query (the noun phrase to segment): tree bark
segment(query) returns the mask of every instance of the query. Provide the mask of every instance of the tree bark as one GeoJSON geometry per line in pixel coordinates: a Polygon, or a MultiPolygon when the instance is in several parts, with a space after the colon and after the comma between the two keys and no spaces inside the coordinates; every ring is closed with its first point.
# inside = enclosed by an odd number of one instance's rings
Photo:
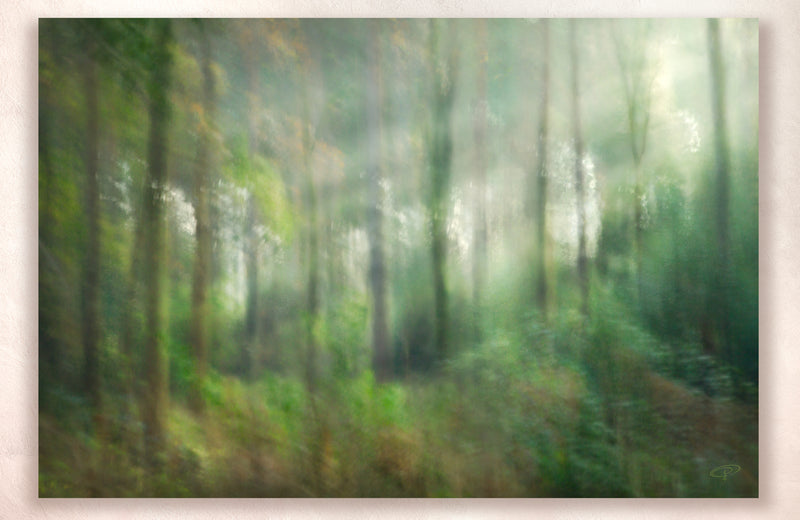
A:
{"type": "Polygon", "coordinates": [[[168,92],[171,73],[171,58],[169,48],[171,37],[171,23],[167,20],[160,20],[155,23],[155,43],[148,91],[150,124],[148,142],[148,177],[145,189],[145,204],[144,208],[145,230],[144,250],[147,267],[144,274],[146,331],[145,350],[146,385],[143,406],[145,434],[145,455],[150,466],[159,466],[164,446],[168,401],[168,374],[163,296],[165,267],[165,204],[167,177],[167,147],[169,112],[168,92]]]}
{"type": "Polygon", "coordinates": [[[208,368],[208,290],[211,262],[211,229],[209,211],[210,179],[212,160],[212,126],[215,120],[215,81],[211,66],[211,51],[209,39],[203,21],[200,25],[201,67],[203,75],[203,111],[200,123],[198,148],[195,169],[194,198],[195,209],[196,237],[192,292],[192,309],[190,333],[195,365],[194,383],[190,403],[195,412],[202,413],[204,406],[202,391],[208,368]]]}
{"type": "Polygon", "coordinates": [[[434,295],[435,347],[440,361],[447,357],[449,348],[449,334],[448,299],[445,268],[447,249],[446,222],[447,218],[447,202],[446,198],[450,175],[452,155],[451,114],[454,97],[454,89],[456,58],[452,43],[446,40],[442,43],[442,37],[451,36],[450,31],[442,31],[441,25],[449,22],[441,20],[432,20],[430,34],[430,60],[432,71],[432,99],[433,115],[431,140],[429,154],[432,183],[429,208],[432,243],[431,253],[432,259],[434,295]]]}
{"type": "Polygon", "coordinates": [[[369,32],[366,103],[367,123],[367,145],[368,163],[367,167],[368,181],[369,205],[367,217],[370,247],[370,262],[369,275],[373,306],[372,311],[372,328],[373,368],[378,381],[387,381],[391,372],[391,360],[388,337],[386,283],[386,271],[384,253],[383,233],[381,151],[381,79],[379,21],[374,19],[370,23],[369,32]]]}
{"type": "Polygon", "coordinates": [[[536,200],[535,213],[536,245],[535,268],[536,286],[535,293],[537,305],[544,318],[547,318],[547,306],[549,290],[546,269],[547,235],[547,173],[549,118],[549,69],[550,49],[549,23],[546,19],[541,21],[542,25],[542,95],[540,113],[540,122],[538,134],[538,159],[536,173],[536,187],[535,192],[536,200]]]}
{"type": "MultiPolygon", "coordinates": [[[[39,163],[39,225],[38,229],[39,247],[39,318],[38,322],[39,342],[39,367],[40,404],[44,395],[42,390],[48,377],[59,381],[62,375],[62,349],[57,332],[58,326],[57,306],[50,303],[57,299],[55,295],[53,268],[54,260],[45,261],[45,258],[51,258],[54,244],[53,224],[55,220],[53,214],[53,182],[55,175],[51,145],[52,134],[50,116],[52,106],[45,94],[39,97],[39,137],[38,141],[39,163]]],[[[47,45],[47,52],[52,55],[51,45],[47,45]]],[[[40,85],[40,93],[46,89],[40,85]]]]}
{"type": "Polygon", "coordinates": [[[100,226],[99,211],[100,200],[98,174],[99,152],[99,106],[97,48],[96,36],[89,31],[87,52],[85,64],[85,88],[87,115],[86,162],[87,181],[86,192],[87,243],[84,261],[83,302],[84,381],[86,394],[95,414],[100,413],[101,396],[99,366],[99,336],[100,332],[99,301],[100,226]]]}
{"type": "Polygon", "coordinates": [[[719,22],[717,19],[709,19],[707,23],[710,70],[711,76],[711,100],[714,125],[715,189],[716,200],[715,209],[715,230],[718,262],[719,268],[716,272],[714,299],[711,303],[715,313],[720,344],[723,350],[720,354],[726,362],[734,362],[728,345],[730,333],[728,288],[731,280],[729,226],[730,168],[725,103],[725,78],[719,22]]]}
{"type": "Polygon", "coordinates": [[[317,333],[319,318],[320,297],[319,292],[319,235],[317,190],[314,173],[311,163],[314,145],[311,133],[311,123],[310,107],[311,99],[310,84],[312,77],[313,55],[314,50],[311,46],[308,53],[304,58],[303,72],[302,123],[302,156],[303,172],[306,184],[305,189],[307,217],[308,218],[306,231],[307,237],[307,309],[306,377],[308,387],[312,393],[315,391],[318,374],[317,358],[318,354],[317,333]]]}

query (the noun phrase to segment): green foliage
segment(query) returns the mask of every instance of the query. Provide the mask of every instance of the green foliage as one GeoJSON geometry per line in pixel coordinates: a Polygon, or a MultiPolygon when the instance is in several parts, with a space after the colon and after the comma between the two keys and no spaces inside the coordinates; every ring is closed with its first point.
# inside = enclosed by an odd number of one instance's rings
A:
{"type": "Polygon", "coordinates": [[[238,134],[231,139],[228,148],[228,159],[225,163],[228,178],[237,186],[245,189],[255,197],[260,215],[271,236],[264,237],[265,240],[276,240],[279,244],[291,241],[296,232],[297,222],[297,215],[289,199],[286,188],[275,161],[260,155],[253,154],[244,135],[238,134]]]}
{"type": "Polygon", "coordinates": [[[189,285],[181,283],[170,291],[168,305],[169,311],[169,328],[165,337],[166,350],[169,363],[169,372],[170,393],[182,398],[186,397],[196,376],[191,347],[189,343],[189,325],[191,313],[190,298],[191,289],[189,285]]]}
{"type": "Polygon", "coordinates": [[[328,330],[327,337],[324,341],[331,353],[332,359],[331,371],[334,378],[351,377],[360,374],[371,365],[371,353],[368,344],[364,325],[367,321],[367,306],[364,296],[352,294],[343,298],[332,306],[326,321],[328,330]]]}
{"type": "Polygon", "coordinates": [[[551,88],[543,104],[538,46],[543,23],[504,19],[488,22],[488,47],[480,50],[457,33],[437,35],[442,48],[463,47],[457,61],[436,67],[429,51],[429,21],[256,21],[222,22],[123,20],[41,20],[39,59],[39,183],[40,492],[41,496],[461,496],[748,496],[757,493],[758,273],[758,175],[755,22],[722,22],[740,41],[728,40],[727,63],[737,102],[728,104],[730,133],[729,259],[722,256],[716,217],[722,206],[714,175],[713,121],[698,87],[709,87],[705,42],[697,21],[653,22],[646,36],[637,20],[617,26],[647,80],[628,93],[619,77],[633,77],[613,51],[609,23],[580,22],[581,71],[591,280],[589,310],[584,313],[575,265],[577,239],[572,112],[565,57],[568,23],[551,22],[551,88]],[[192,200],[199,161],[208,161],[212,267],[207,273],[208,371],[200,383],[190,332],[197,239],[192,200]],[[160,344],[168,356],[170,400],[165,440],[154,464],[145,464],[146,314],[154,299],[164,303],[160,344]],[[89,238],[100,238],[101,406],[92,412],[84,388],[82,277],[89,238]],[[87,64],[98,72],[100,237],[88,237],[86,202],[87,64]],[[383,277],[394,367],[388,381],[376,380],[372,367],[370,282],[383,277]],[[541,247],[526,206],[533,198],[533,165],[546,153],[546,236],[541,247]],[[367,114],[364,43],[378,27],[378,111],[367,114]],[[166,244],[147,257],[147,203],[162,206],[166,244]],[[164,199],[149,200],[148,170],[165,142],[164,199]],[[216,110],[206,111],[200,44],[205,42],[216,80],[216,110]],[[485,209],[487,266],[481,278],[473,275],[479,215],[485,209]],[[631,157],[627,108],[639,133],[651,118],[638,172],[631,157]],[[723,461],[741,463],[743,473],[726,488],[707,474],[723,461]],[[446,302],[447,348],[444,354],[435,346],[437,300],[446,302]],[[542,309],[535,296],[538,260],[545,265],[549,300],[542,309]],[[171,59],[174,79],[170,86],[153,84],[153,67],[171,59]],[[151,259],[166,258],[165,283],[155,295],[151,259]],[[486,59],[488,88],[485,94],[469,78],[486,59]],[[169,108],[171,124],[152,140],[148,130],[169,108]],[[186,409],[189,391],[201,386],[203,411],[186,409]],[[369,255],[381,245],[387,269],[373,271],[369,255]],[[479,137],[476,105],[486,102],[486,135],[479,137]],[[157,25],[176,29],[168,45],[157,42],[157,25]],[[549,113],[546,140],[535,127],[543,106],[549,113]],[[446,282],[435,295],[434,262],[439,262],[446,282]],[[425,121],[439,111],[435,131],[425,121]],[[382,181],[371,186],[375,165],[382,181]],[[431,86],[445,87],[436,100],[431,86]]]}

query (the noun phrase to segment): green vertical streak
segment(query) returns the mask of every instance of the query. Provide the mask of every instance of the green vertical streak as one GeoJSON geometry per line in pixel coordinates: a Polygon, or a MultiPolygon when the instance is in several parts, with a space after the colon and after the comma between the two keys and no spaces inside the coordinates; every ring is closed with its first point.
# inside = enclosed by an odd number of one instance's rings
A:
{"type": "Polygon", "coordinates": [[[580,99],[579,88],[580,83],[579,74],[579,65],[575,27],[577,21],[570,19],[570,57],[572,73],[571,91],[572,95],[573,119],[573,132],[575,159],[575,181],[576,187],[578,250],[577,267],[581,299],[581,309],[584,315],[588,315],[588,265],[586,249],[586,236],[585,229],[586,225],[583,158],[584,152],[581,123],[580,99]]]}
{"type": "Polygon", "coordinates": [[[475,146],[475,195],[474,208],[476,216],[473,232],[474,255],[473,262],[473,313],[475,340],[479,342],[482,336],[481,319],[481,306],[486,273],[487,253],[486,190],[486,178],[488,165],[487,154],[487,116],[488,108],[487,89],[488,63],[489,55],[487,21],[482,19],[476,21],[476,52],[477,66],[476,75],[477,91],[475,101],[475,110],[473,134],[475,146]]]}
{"type": "Polygon", "coordinates": [[[709,19],[707,23],[711,84],[711,97],[714,126],[715,176],[716,205],[715,210],[715,219],[718,263],[719,268],[716,272],[713,307],[716,311],[716,318],[723,359],[730,363],[734,362],[730,351],[729,290],[732,276],[730,264],[729,214],[730,196],[730,169],[725,102],[725,75],[723,63],[721,38],[718,19],[709,19]]]}
{"type": "Polygon", "coordinates": [[[542,20],[542,94],[540,114],[540,123],[538,135],[538,161],[536,173],[536,195],[537,199],[535,221],[537,248],[535,260],[536,288],[536,301],[543,316],[547,318],[548,284],[545,259],[546,255],[547,229],[547,216],[546,212],[547,200],[547,163],[549,120],[549,71],[550,47],[549,24],[547,20],[542,20]]]}
{"type": "Polygon", "coordinates": [[[84,262],[83,299],[84,386],[86,394],[95,414],[99,413],[101,395],[98,357],[99,321],[99,263],[100,259],[99,190],[98,176],[99,106],[97,52],[97,45],[95,33],[90,31],[84,73],[87,115],[85,160],[87,177],[86,190],[86,209],[87,241],[84,262]]]}
{"type": "Polygon", "coordinates": [[[380,41],[378,33],[380,21],[374,20],[369,22],[368,60],[367,71],[366,113],[368,134],[368,182],[369,204],[367,217],[370,247],[370,258],[369,277],[372,296],[372,331],[373,367],[378,381],[385,381],[390,376],[391,362],[389,348],[386,303],[386,273],[383,236],[383,223],[381,182],[382,178],[381,163],[382,159],[381,146],[381,88],[380,41]]]}
{"type": "Polygon", "coordinates": [[[215,122],[215,83],[211,65],[211,50],[209,40],[204,23],[200,22],[201,67],[203,75],[203,108],[195,169],[194,198],[196,222],[196,245],[192,289],[192,310],[190,334],[195,361],[195,375],[191,401],[192,406],[196,412],[202,412],[204,407],[202,388],[207,374],[208,354],[208,292],[211,258],[211,231],[209,217],[210,178],[212,146],[212,126],[215,122]]]}
{"type": "MultiPolygon", "coordinates": [[[[453,146],[450,128],[450,120],[454,96],[455,56],[451,46],[446,50],[442,42],[439,25],[448,22],[432,19],[429,46],[433,83],[432,88],[433,114],[430,156],[430,163],[432,182],[430,210],[434,296],[435,336],[435,345],[440,361],[447,357],[449,348],[448,341],[449,332],[448,299],[445,268],[447,251],[446,244],[447,191],[449,183],[453,146]]],[[[448,31],[444,36],[450,36],[448,31]]]]}
{"type": "Polygon", "coordinates": [[[144,214],[146,225],[145,258],[148,265],[144,277],[145,284],[146,324],[145,354],[146,382],[144,405],[145,445],[146,458],[150,467],[159,467],[159,459],[164,448],[168,401],[168,374],[163,296],[165,281],[165,206],[167,175],[167,130],[169,118],[169,108],[168,92],[171,76],[171,55],[168,47],[172,38],[170,20],[157,20],[155,24],[155,47],[153,51],[150,81],[148,90],[150,123],[148,142],[148,177],[145,189],[145,201],[144,214]]]}

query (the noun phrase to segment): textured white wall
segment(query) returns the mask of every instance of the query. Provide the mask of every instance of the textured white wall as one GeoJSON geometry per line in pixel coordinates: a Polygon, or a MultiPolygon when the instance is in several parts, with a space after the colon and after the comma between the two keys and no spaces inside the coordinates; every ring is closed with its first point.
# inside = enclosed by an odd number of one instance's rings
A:
{"type": "Polygon", "coordinates": [[[533,516],[562,519],[694,518],[721,519],[798,518],[800,507],[800,359],[800,227],[800,95],[800,3],[795,0],[674,0],[667,2],[639,0],[499,0],[490,7],[478,0],[401,1],[373,0],[229,0],[225,3],[208,0],[0,0],[0,309],[0,519],[85,518],[410,518],[529,518],[533,516]],[[37,244],[37,17],[83,17],[81,16],[350,17],[390,16],[411,17],[445,16],[460,17],[755,17],[760,19],[760,361],[761,370],[760,413],[760,499],[708,500],[146,500],[37,499],[37,321],[38,317],[37,244]]]}

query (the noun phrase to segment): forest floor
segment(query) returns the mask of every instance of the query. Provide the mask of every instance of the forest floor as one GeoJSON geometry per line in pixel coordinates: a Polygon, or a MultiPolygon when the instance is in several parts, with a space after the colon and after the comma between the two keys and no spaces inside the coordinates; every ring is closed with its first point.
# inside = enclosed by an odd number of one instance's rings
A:
{"type": "Polygon", "coordinates": [[[214,375],[207,386],[205,413],[196,415],[175,399],[169,412],[168,441],[160,468],[155,474],[144,467],[141,425],[124,401],[108,403],[101,435],[91,434],[91,418],[79,415],[79,399],[72,410],[40,414],[39,490],[42,497],[66,496],[337,497],[508,497],[577,496],[716,497],[758,496],[757,408],[730,398],[711,397],[647,368],[637,367],[634,354],[620,354],[599,374],[568,363],[529,363],[523,353],[521,358],[480,351],[464,355],[442,373],[378,385],[369,370],[356,377],[332,380],[311,394],[297,378],[271,374],[250,383],[231,376],[214,375]],[[741,469],[724,479],[711,474],[716,467],[734,464],[741,469]]]}

